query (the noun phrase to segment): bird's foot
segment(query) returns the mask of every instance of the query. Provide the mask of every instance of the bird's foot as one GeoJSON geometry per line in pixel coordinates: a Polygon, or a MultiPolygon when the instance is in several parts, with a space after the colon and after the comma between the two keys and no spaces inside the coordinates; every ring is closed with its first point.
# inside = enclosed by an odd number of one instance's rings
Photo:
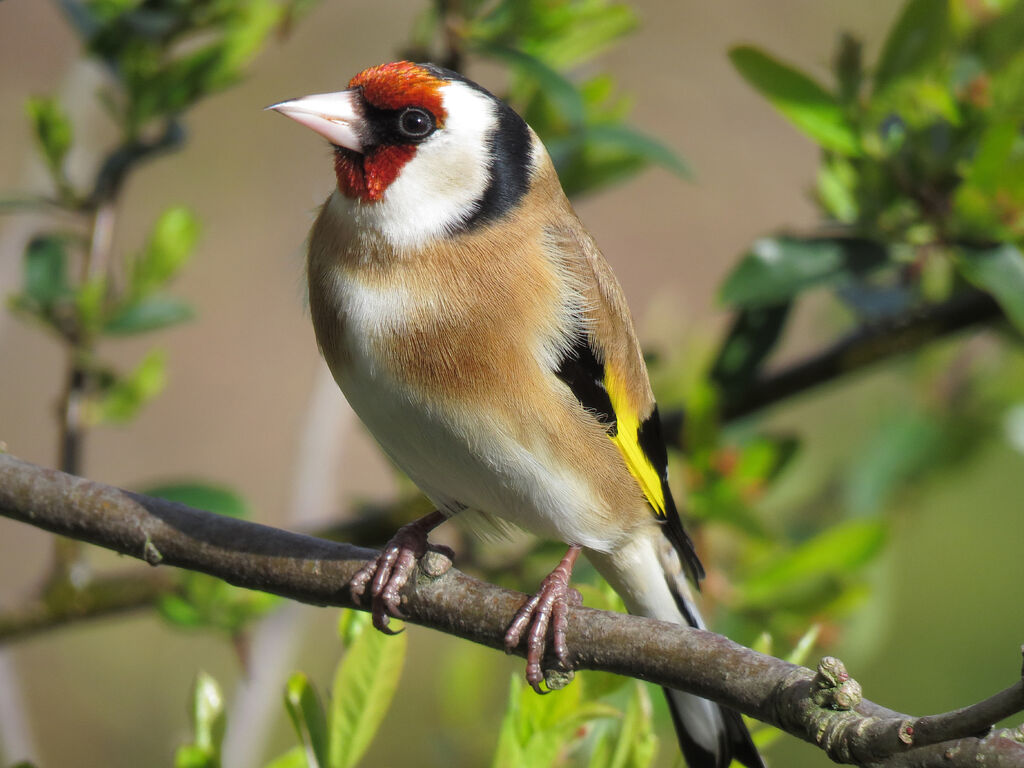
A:
{"type": "Polygon", "coordinates": [[[516,614],[505,635],[505,649],[510,653],[521,643],[525,632],[527,640],[527,657],[526,680],[539,695],[545,693],[540,684],[544,678],[542,663],[546,647],[548,626],[552,629],[554,655],[565,669],[569,669],[569,655],[565,637],[568,619],[568,607],[582,605],[582,594],[569,586],[572,569],[581,549],[580,545],[572,545],[557,567],[544,579],[538,592],[525,603],[516,614]]]}
{"type": "Polygon", "coordinates": [[[402,589],[416,570],[417,565],[429,549],[439,552],[450,560],[454,558],[454,553],[450,548],[440,545],[431,545],[428,540],[429,533],[444,521],[444,517],[439,511],[435,511],[399,529],[376,558],[365,565],[353,576],[349,583],[350,592],[354,602],[359,605],[368,587],[372,601],[372,619],[374,627],[387,634],[397,634],[389,626],[391,616],[403,618],[400,608],[402,589]]]}

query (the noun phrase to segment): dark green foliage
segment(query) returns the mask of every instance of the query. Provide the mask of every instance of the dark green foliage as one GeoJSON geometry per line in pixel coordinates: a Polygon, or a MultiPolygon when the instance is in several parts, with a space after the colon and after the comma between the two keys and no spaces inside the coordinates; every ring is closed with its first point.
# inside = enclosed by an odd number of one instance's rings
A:
{"type": "MultiPolygon", "coordinates": [[[[824,150],[816,193],[825,215],[841,224],[856,238],[875,241],[874,250],[889,253],[869,265],[919,300],[944,300],[968,281],[992,293],[1018,329],[1024,330],[1020,309],[1020,267],[1014,254],[1024,236],[1024,145],[1020,138],[1024,106],[1024,58],[1012,30],[1020,28],[1024,14],[1019,3],[1004,3],[1001,12],[989,12],[950,0],[911,0],[893,27],[874,66],[869,90],[857,42],[844,37],[835,60],[836,87],[833,91],[751,47],[734,48],[730,56],[743,76],[824,150]],[[925,281],[927,261],[946,261],[962,278],[931,292],[925,281]]],[[[771,290],[791,295],[806,286],[807,272],[778,263],[757,273],[747,258],[722,290],[725,302],[746,307],[750,299],[741,286],[764,279],[771,290]]],[[[823,255],[820,270],[834,274],[823,255]]]]}

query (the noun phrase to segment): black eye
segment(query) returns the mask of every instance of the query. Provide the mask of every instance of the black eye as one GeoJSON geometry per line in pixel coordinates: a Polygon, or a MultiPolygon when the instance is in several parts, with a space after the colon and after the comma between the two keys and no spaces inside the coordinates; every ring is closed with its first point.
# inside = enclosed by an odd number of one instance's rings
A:
{"type": "Polygon", "coordinates": [[[434,118],[429,111],[420,108],[412,107],[404,110],[399,117],[399,130],[404,136],[415,139],[423,139],[435,130],[434,118]]]}

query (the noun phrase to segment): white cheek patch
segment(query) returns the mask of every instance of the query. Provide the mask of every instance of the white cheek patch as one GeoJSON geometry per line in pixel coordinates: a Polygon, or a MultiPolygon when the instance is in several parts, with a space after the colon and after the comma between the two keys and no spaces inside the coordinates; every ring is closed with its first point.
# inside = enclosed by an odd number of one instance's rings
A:
{"type": "Polygon", "coordinates": [[[422,247],[426,242],[450,232],[472,216],[490,181],[490,161],[489,136],[497,127],[496,107],[490,97],[460,82],[450,82],[440,88],[447,115],[445,126],[417,147],[415,155],[401,170],[378,202],[345,199],[351,208],[349,214],[357,225],[373,229],[397,249],[422,247]]]}

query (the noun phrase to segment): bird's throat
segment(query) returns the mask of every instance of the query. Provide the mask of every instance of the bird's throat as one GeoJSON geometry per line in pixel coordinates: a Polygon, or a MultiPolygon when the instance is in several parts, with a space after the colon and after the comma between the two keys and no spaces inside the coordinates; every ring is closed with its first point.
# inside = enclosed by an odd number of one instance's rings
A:
{"type": "Polygon", "coordinates": [[[335,170],[338,188],[346,197],[368,201],[379,201],[389,186],[396,179],[402,168],[413,156],[416,150],[414,146],[379,146],[370,148],[363,154],[339,147],[335,147],[335,170]]]}

